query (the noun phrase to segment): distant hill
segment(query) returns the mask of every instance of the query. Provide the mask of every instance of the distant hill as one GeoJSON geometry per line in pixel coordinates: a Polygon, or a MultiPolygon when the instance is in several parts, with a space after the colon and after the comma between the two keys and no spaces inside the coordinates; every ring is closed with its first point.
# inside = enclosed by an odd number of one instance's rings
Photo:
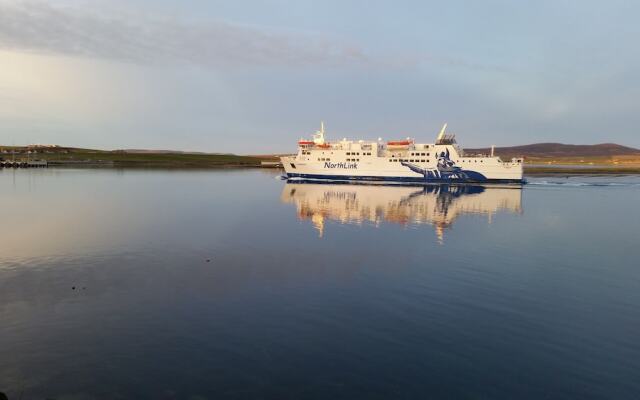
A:
{"type": "MultiPolygon", "coordinates": [[[[633,148],[612,143],[608,143],[591,145],[575,145],[556,143],[539,143],[535,144],[507,147],[495,147],[495,154],[504,157],[517,157],[522,156],[532,158],[554,158],[595,157],[632,156],[636,156],[640,157],[640,150],[633,148]]],[[[481,153],[486,154],[490,152],[490,148],[464,149],[466,153],[471,154],[481,153]]]]}

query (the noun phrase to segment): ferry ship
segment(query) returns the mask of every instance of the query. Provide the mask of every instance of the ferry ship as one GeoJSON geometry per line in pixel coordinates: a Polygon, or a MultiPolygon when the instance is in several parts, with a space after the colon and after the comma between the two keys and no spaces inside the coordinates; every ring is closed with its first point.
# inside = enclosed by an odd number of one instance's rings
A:
{"type": "Polygon", "coordinates": [[[324,183],[315,181],[301,180],[287,181],[281,193],[281,202],[296,205],[298,218],[302,220],[310,220],[318,231],[320,237],[324,237],[327,221],[348,224],[377,226],[383,223],[398,224],[404,226],[432,225],[435,229],[438,243],[443,243],[445,233],[460,216],[467,215],[485,215],[490,224],[495,214],[510,213],[519,214],[523,212],[521,200],[522,192],[521,185],[488,185],[484,186],[472,184],[462,185],[385,185],[324,183]]]}
{"type": "Polygon", "coordinates": [[[287,178],[296,178],[330,180],[398,181],[402,182],[431,183],[523,183],[523,159],[518,157],[505,162],[493,154],[487,155],[467,154],[458,146],[454,135],[446,133],[447,123],[443,126],[434,144],[416,144],[412,138],[384,142],[381,138],[376,141],[355,141],[344,139],[334,142],[327,141],[325,137],[324,124],[320,128],[313,136],[312,140],[302,139],[298,142],[298,151],[296,155],[281,157],[281,161],[286,173],[287,178]]]}

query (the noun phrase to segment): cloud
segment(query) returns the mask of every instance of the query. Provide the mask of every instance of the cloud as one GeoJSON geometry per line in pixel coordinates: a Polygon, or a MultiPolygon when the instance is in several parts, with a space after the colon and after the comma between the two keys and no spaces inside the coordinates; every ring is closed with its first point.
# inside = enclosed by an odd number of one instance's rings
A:
{"type": "Polygon", "coordinates": [[[363,64],[371,61],[360,47],[343,44],[339,41],[308,34],[297,34],[218,21],[198,23],[170,18],[151,18],[139,15],[98,12],[78,8],[57,6],[39,1],[11,2],[0,0],[0,49],[18,51],[108,59],[139,63],[184,63],[212,67],[257,66],[338,66],[363,64]]]}

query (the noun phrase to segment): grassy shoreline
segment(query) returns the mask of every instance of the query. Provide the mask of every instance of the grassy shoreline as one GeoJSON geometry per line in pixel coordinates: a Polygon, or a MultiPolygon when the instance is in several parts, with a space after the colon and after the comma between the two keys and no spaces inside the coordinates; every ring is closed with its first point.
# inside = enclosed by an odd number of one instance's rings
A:
{"type": "MultiPolygon", "coordinates": [[[[122,168],[193,169],[254,168],[262,167],[261,162],[266,161],[274,161],[278,158],[273,155],[247,156],[228,154],[153,152],[106,151],[71,148],[60,148],[52,152],[39,152],[35,154],[0,154],[6,160],[16,159],[21,160],[34,159],[47,160],[51,167],[122,168]]],[[[621,164],[614,159],[603,157],[591,157],[587,158],[527,159],[524,168],[525,175],[607,175],[640,174],[640,162],[634,159],[627,159],[621,164]]]]}
{"type": "Polygon", "coordinates": [[[636,166],[614,167],[605,165],[579,166],[546,166],[542,167],[536,166],[524,166],[524,175],[542,176],[543,175],[629,175],[640,174],[640,166],[636,166]]]}
{"type": "MultiPolygon", "coordinates": [[[[230,154],[200,154],[178,153],[137,153],[115,152],[90,152],[75,151],[66,153],[35,154],[30,157],[36,159],[47,160],[51,167],[85,167],[150,168],[201,168],[259,167],[263,158],[251,156],[241,156],[230,154]]],[[[12,159],[5,154],[5,159],[12,159]]],[[[22,155],[19,159],[26,159],[22,155]]]]}
{"type": "MultiPolygon", "coordinates": [[[[255,160],[248,158],[240,161],[203,160],[190,161],[156,160],[152,161],[142,160],[116,160],[112,161],[100,160],[65,161],[55,160],[50,161],[49,167],[54,168],[114,168],[137,169],[190,169],[195,170],[249,168],[274,168],[260,165],[261,159],[255,160]]],[[[640,166],[628,167],[617,167],[593,165],[588,167],[582,166],[524,166],[524,174],[530,176],[559,175],[640,175],[640,166]]]]}

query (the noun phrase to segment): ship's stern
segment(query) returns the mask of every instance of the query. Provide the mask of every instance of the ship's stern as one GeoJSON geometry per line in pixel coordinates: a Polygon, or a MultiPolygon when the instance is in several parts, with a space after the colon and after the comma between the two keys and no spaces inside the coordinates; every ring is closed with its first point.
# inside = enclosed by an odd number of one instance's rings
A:
{"type": "Polygon", "coordinates": [[[524,183],[524,158],[514,158],[510,161],[502,164],[504,171],[501,175],[504,180],[516,183],[524,183]]]}

